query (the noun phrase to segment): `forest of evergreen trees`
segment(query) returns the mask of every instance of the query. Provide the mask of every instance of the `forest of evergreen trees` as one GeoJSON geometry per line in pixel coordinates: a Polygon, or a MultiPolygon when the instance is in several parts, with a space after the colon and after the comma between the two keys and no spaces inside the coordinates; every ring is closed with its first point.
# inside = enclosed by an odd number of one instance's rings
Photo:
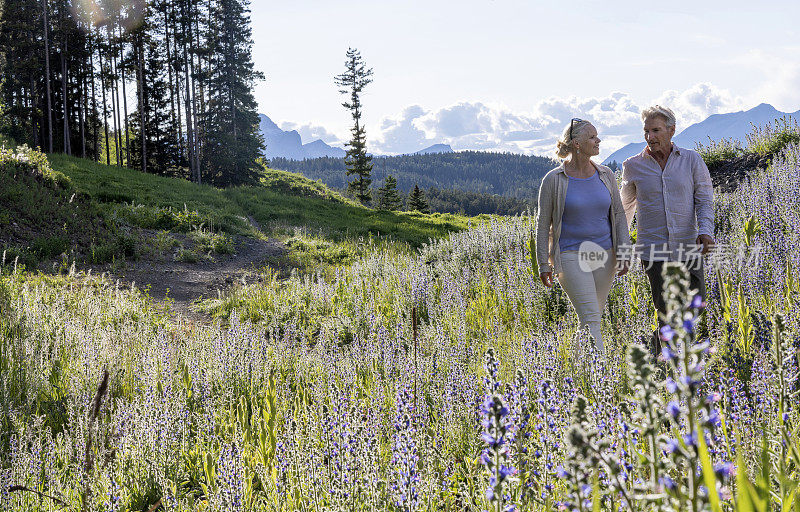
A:
{"type": "MultiPolygon", "coordinates": [[[[387,175],[395,176],[398,190],[408,193],[416,185],[425,190],[434,189],[452,191],[451,196],[458,191],[476,193],[489,196],[498,195],[535,203],[541,178],[551,169],[559,165],[554,160],[544,157],[505,153],[462,151],[463,152],[375,157],[373,161],[372,177],[373,183],[381,184],[387,175]]],[[[280,158],[272,158],[269,165],[274,168],[301,173],[310,178],[319,180],[331,187],[341,189],[346,187],[345,163],[343,158],[322,157],[317,159],[291,160],[280,158]]],[[[431,205],[434,211],[438,210],[431,205]]]]}
{"type": "Polygon", "coordinates": [[[529,211],[535,211],[538,199],[534,196],[526,200],[518,198],[493,194],[472,192],[460,190],[446,189],[438,189],[434,187],[426,191],[427,200],[432,212],[451,213],[457,213],[470,216],[484,214],[513,215],[523,214],[529,211]]]}
{"type": "Polygon", "coordinates": [[[20,143],[147,172],[180,177],[220,186],[252,182],[257,175],[257,160],[263,149],[252,85],[263,76],[254,70],[251,54],[252,42],[248,0],[174,0],[85,2],[78,0],[2,0],[0,18],[0,67],[3,79],[0,88],[0,131],[20,143]]]}

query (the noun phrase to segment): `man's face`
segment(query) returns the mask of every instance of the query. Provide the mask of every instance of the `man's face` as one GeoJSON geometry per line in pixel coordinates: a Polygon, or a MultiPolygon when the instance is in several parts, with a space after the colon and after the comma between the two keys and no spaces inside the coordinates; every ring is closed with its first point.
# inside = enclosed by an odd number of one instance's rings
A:
{"type": "Polygon", "coordinates": [[[667,127],[666,122],[661,116],[655,116],[646,120],[644,124],[644,132],[645,140],[651,152],[661,152],[668,153],[671,146],[671,140],[675,133],[675,126],[667,127]]]}

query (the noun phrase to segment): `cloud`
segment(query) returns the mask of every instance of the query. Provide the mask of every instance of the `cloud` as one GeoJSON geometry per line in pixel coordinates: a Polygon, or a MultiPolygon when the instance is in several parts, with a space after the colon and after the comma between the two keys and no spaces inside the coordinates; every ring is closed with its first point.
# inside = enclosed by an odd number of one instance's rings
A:
{"type": "Polygon", "coordinates": [[[674,111],[678,120],[678,131],[702,120],[713,114],[741,110],[745,105],[743,98],[734,96],[728,91],[717,87],[709,83],[699,83],[681,92],[669,90],[663,93],[655,102],[668,107],[674,111]]]}
{"type": "Polygon", "coordinates": [[[417,119],[425,115],[424,109],[417,105],[406,107],[398,116],[384,118],[381,123],[378,137],[380,141],[377,147],[379,153],[406,153],[413,152],[433,144],[432,139],[429,139],[425,131],[421,129],[415,124],[417,119]]]}
{"type": "Polygon", "coordinates": [[[774,105],[777,109],[790,112],[796,111],[800,105],[800,52],[800,46],[791,46],[768,51],[760,50],[752,50],[734,60],[733,64],[757,74],[766,78],[749,99],[749,103],[753,105],[768,101],[774,105]]]}
{"type": "Polygon", "coordinates": [[[416,105],[407,108],[397,115],[382,120],[371,145],[381,153],[408,153],[436,143],[450,144],[456,151],[467,149],[501,151],[551,156],[554,152],[555,142],[572,117],[577,117],[590,120],[595,124],[603,141],[601,158],[629,142],[639,140],[641,129],[640,113],[643,107],[653,103],[663,104],[675,110],[681,128],[702,120],[711,114],[741,109],[744,101],[725,90],[708,83],[699,83],[683,91],[666,91],[661,96],[646,104],[637,103],[627,93],[615,92],[603,97],[552,97],[542,100],[526,112],[513,111],[505,106],[478,102],[461,102],[441,108],[428,110],[416,105]]]}

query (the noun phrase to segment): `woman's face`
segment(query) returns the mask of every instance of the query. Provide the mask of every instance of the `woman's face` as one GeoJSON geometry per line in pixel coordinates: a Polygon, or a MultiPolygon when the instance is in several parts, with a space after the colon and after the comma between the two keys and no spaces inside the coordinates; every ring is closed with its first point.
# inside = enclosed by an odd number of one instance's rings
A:
{"type": "Polygon", "coordinates": [[[601,140],[598,136],[598,133],[596,129],[593,125],[589,125],[575,140],[575,143],[581,154],[592,156],[598,155],[600,151],[599,147],[601,140]]]}

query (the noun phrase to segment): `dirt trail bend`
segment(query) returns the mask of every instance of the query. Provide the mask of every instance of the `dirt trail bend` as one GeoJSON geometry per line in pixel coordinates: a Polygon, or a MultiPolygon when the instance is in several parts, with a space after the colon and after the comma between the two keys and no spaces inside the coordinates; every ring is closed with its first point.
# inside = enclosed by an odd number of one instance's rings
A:
{"type": "MultiPolygon", "coordinates": [[[[286,252],[283,244],[277,240],[271,239],[266,241],[253,238],[235,237],[235,254],[214,255],[212,260],[202,261],[195,263],[172,261],[142,260],[127,263],[123,269],[110,272],[114,278],[145,291],[155,300],[164,301],[166,297],[172,301],[171,306],[172,313],[177,317],[182,316],[191,321],[209,324],[210,318],[191,309],[191,304],[199,298],[216,297],[218,293],[238,284],[248,284],[262,280],[261,269],[270,262],[274,262],[286,252]]],[[[97,267],[96,271],[109,270],[97,267]]]]}

